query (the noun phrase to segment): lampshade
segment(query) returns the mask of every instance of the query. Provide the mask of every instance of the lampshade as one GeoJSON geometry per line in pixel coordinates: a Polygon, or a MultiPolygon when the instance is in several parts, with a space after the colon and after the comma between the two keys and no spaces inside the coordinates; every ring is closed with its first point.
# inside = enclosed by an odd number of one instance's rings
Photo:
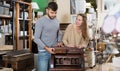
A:
{"type": "Polygon", "coordinates": [[[32,9],[35,10],[39,9],[39,7],[37,3],[35,2],[31,2],[32,6],[32,9]]]}
{"type": "Polygon", "coordinates": [[[94,8],[88,8],[88,13],[94,14],[95,12],[94,8]]]}
{"type": "Polygon", "coordinates": [[[91,8],[91,3],[86,3],[86,8],[91,8]]]}
{"type": "Polygon", "coordinates": [[[112,54],[118,54],[119,52],[117,48],[115,48],[112,50],[112,54]]]}

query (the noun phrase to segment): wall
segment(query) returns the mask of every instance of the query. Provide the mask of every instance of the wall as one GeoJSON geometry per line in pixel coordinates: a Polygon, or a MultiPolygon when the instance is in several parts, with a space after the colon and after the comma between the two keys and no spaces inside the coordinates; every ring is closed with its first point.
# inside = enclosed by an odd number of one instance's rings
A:
{"type": "Polygon", "coordinates": [[[58,6],[57,17],[61,24],[62,23],[70,23],[70,0],[55,0],[56,3],[57,1],[58,6]]]}

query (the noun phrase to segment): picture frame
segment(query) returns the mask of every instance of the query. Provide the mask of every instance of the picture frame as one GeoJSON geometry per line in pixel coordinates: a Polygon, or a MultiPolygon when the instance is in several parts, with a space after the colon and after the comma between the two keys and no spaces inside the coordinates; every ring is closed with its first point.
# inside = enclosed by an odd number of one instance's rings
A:
{"type": "Polygon", "coordinates": [[[101,1],[101,5],[97,5],[101,7],[101,11],[103,12],[107,12],[113,8],[116,4],[120,3],[120,0],[99,0],[101,1]]]}
{"type": "Polygon", "coordinates": [[[76,22],[75,21],[77,16],[77,14],[73,14],[72,16],[71,14],[71,22],[72,24],[76,22]]]}
{"type": "Polygon", "coordinates": [[[70,0],[70,13],[73,14],[85,13],[86,11],[86,0],[70,0]]]}

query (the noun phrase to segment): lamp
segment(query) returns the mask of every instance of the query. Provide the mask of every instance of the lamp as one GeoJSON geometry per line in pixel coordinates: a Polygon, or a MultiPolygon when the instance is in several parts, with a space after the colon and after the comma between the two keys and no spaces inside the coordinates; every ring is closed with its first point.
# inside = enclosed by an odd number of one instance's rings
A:
{"type": "Polygon", "coordinates": [[[112,54],[118,54],[119,52],[117,48],[114,48],[112,52],[112,54]]]}
{"type": "Polygon", "coordinates": [[[34,16],[35,18],[34,10],[38,10],[39,8],[38,4],[35,2],[31,2],[32,7],[33,11],[33,23],[34,21],[34,16]]]}
{"type": "Polygon", "coordinates": [[[119,52],[117,48],[113,48],[112,52],[106,61],[106,63],[109,62],[109,61],[114,55],[119,53],[119,52]]]}
{"type": "Polygon", "coordinates": [[[32,9],[35,10],[39,9],[39,7],[37,3],[35,2],[31,2],[32,6],[32,9]]]}

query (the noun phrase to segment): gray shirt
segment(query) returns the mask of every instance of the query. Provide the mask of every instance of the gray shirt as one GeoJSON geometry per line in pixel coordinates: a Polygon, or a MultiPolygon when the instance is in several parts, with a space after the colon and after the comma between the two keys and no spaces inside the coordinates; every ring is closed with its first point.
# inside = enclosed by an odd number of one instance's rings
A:
{"type": "Polygon", "coordinates": [[[38,51],[42,50],[46,50],[43,48],[46,46],[50,47],[54,46],[59,42],[61,41],[62,34],[60,33],[59,28],[59,23],[57,19],[56,18],[54,19],[50,19],[45,16],[44,16],[39,19],[38,20],[35,25],[35,29],[34,38],[35,43],[38,45],[38,51]]]}

